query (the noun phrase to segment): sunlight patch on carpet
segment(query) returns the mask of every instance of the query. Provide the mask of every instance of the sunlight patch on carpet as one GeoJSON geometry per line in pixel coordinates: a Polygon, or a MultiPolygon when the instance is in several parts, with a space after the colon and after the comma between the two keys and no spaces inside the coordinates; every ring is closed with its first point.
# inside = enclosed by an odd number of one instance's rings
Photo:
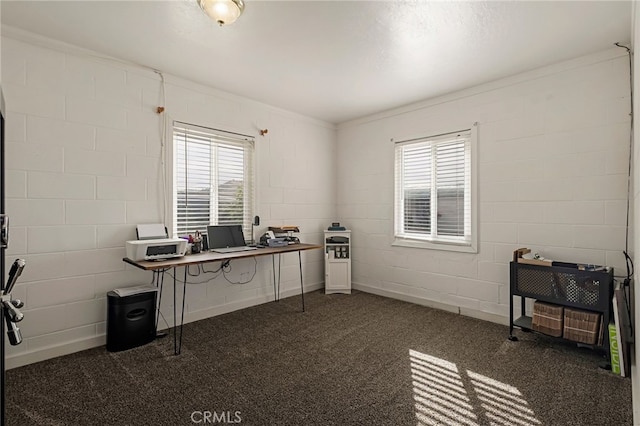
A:
{"type": "Polygon", "coordinates": [[[415,410],[419,426],[445,425],[452,426],[478,426],[478,413],[483,413],[493,426],[537,426],[541,424],[519,390],[513,386],[469,370],[465,370],[466,377],[462,377],[457,365],[446,360],[416,351],[409,350],[415,410]],[[471,383],[474,400],[468,394],[465,384],[465,379],[471,383]]]}

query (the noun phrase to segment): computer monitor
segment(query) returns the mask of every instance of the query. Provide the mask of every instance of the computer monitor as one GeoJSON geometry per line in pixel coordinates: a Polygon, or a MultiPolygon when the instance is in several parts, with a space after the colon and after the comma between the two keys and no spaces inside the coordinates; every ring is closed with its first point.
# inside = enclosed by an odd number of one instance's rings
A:
{"type": "Polygon", "coordinates": [[[246,246],[243,232],[242,225],[213,225],[207,226],[208,242],[208,246],[210,250],[213,249],[232,247],[246,246]]]}

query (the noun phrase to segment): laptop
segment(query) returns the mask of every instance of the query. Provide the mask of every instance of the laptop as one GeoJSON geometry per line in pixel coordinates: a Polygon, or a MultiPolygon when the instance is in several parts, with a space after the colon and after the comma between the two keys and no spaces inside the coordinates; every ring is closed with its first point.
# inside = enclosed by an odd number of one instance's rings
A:
{"type": "Polygon", "coordinates": [[[231,253],[244,251],[257,250],[257,247],[247,247],[242,228],[242,225],[212,225],[207,227],[208,241],[209,250],[218,253],[231,253]]]}

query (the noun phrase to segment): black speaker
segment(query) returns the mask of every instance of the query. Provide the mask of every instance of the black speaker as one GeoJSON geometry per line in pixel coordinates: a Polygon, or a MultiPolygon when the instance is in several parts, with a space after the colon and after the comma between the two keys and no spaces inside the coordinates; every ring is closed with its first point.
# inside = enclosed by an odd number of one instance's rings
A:
{"type": "Polygon", "coordinates": [[[156,334],[155,323],[156,292],[147,292],[121,297],[115,292],[111,291],[107,293],[108,299],[107,334],[107,342],[106,347],[108,351],[115,352],[129,349],[146,344],[154,340],[156,334]]]}
{"type": "Polygon", "coordinates": [[[260,224],[260,217],[256,215],[254,218],[254,220],[253,225],[255,226],[259,226],[260,224]]]}

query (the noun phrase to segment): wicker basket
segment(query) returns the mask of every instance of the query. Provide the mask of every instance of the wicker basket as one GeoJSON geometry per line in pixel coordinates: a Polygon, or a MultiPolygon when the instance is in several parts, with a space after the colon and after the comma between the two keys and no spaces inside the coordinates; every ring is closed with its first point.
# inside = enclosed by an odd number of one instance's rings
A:
{"type": "Polygon", "coordinates": [[[584,311],[572,308],[565,308],[564,313],[564,318],[563,337],[568,340],[592,345],[598,342],[600,328],[601,314],[592,312],[584,311]]]}
{"type": "Polygon", "coordinates": [[[536,301],[534,304],[532,322],[532,329],[541,333],[555,337],[561,337],[563,334],[563,307],[561,306],[536,301]]]}

